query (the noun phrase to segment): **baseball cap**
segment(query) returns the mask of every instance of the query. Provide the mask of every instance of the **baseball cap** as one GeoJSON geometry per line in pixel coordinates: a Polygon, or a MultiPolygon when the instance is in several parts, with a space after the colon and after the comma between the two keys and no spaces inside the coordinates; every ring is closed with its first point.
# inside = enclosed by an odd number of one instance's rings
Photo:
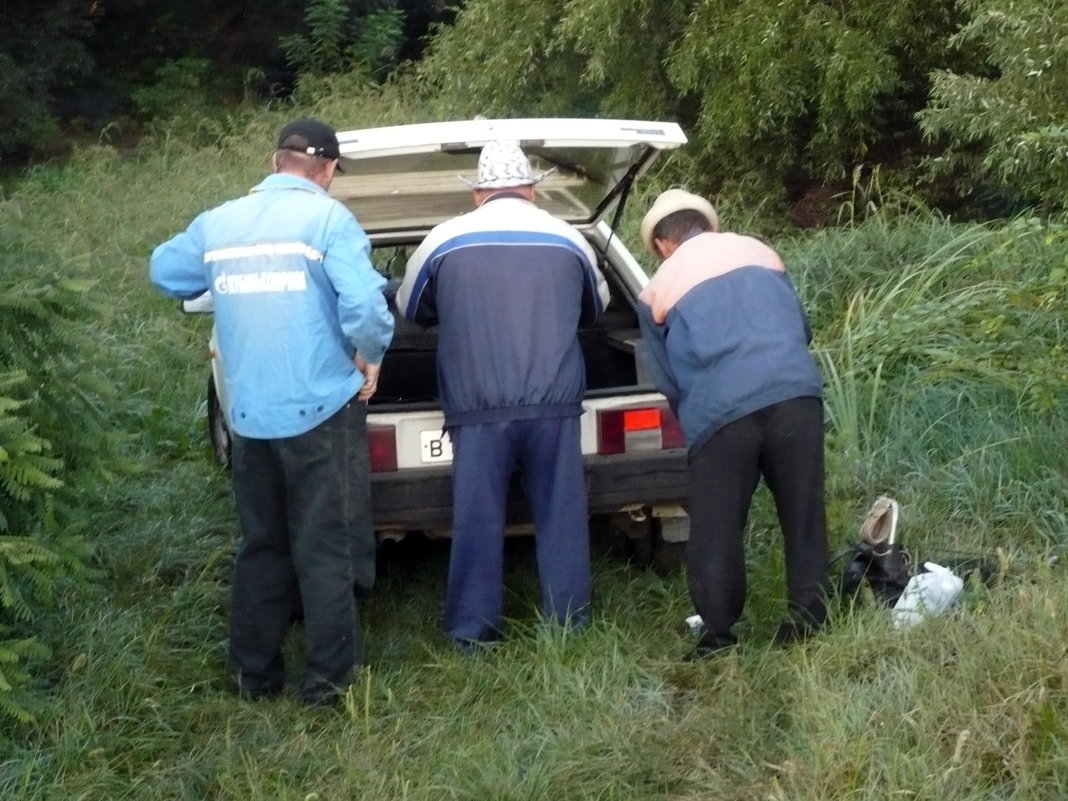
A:
{"type": "Polygon", "coordinates": [[[336,159],[340,157],[339,145],[335,131],[323,122],[313,118],[301,118],[288,123],[280,130],[277,147],[280,150],[288,150],[329,159],[336,159]]]}

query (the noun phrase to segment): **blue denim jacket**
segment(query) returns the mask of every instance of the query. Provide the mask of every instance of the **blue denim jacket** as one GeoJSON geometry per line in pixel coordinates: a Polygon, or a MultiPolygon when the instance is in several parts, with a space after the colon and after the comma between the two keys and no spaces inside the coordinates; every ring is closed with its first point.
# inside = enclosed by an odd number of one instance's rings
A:
{"type": "Polygon", "coordinates": [[[682,426],[692,455],[720,428],[762,408],[799,397],[822,397],[822,382],[819,370],[808,348],[811,332],[803,309],[787,274],[758,266],[745,266],[697,283],[674,304],[663,323],[658,324],[648,304],[640,300],[637,307],[643,342],[654,384],[667,397],[682,426]]]}

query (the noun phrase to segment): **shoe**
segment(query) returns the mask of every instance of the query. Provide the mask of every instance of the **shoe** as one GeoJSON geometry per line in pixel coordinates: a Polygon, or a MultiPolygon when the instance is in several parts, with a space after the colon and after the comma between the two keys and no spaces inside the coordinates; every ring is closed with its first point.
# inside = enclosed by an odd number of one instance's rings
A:
{"type": "Polygon", "coordinates": [[[301,690],[301,699],[305,705],[316,707],[330,707],[338,705],[345,693],[345,689],[335,687],[331,685],[316,685],[301,690]]]}
{"type": "Polygon", "coordinates": [[[694,662],[703,661],[720,655],[737,644],[737,640],[733,635],[721,636],[715,636],[705,632],[700,638],[694,648],[682,657],[683,662],[694,662]]]}
{"type": "Polygon", "coordinates": [[[776,645],[787,646],[800,643],[806,640],[817,631],[818,626],[806,619],[788,618],[781,622],[776,631],[773,640],[776,645]]]}
{"type": "Polygon", "coordinates": [[[233,691],[240,699],[253,701],[277,697],[284,693],[285,687],[283,683],[272,684],[268,684],[260,686],[249,686],[245,684],[234,683],[233,691]]]}
{"type": "Polygon", "coordinates": [[[500,645],[500,640],[496,639],[490,640],[464,639],[453,640],[454,647],[462,654],[466,656],[472,656],[489,652],[500,645]]]}

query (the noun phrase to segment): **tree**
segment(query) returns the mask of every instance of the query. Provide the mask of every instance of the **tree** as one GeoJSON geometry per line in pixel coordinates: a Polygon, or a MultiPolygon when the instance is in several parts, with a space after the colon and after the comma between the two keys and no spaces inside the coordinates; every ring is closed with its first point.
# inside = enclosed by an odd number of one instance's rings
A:
{"type": "Polygon", "coordinates": [[[759,184],[768,184],[768,175],[781,176],[787,190],[820,183],[843,184],[857,167],[879,163],[908,168],[922,153],[913,115],[925,103],[929,70],[950,58],[947,39],[956,22],[952,4],[913,0],[888,3],[873,0],[845,3],[813,3],[803,0],[722,3],[699,2],[680,41],[667,53],[668,71],[674,89],[697,97],[698,110],[692,123],[705,167],[720,178],[747,176],[759,184]]]}
{"type": "Polygon", "coordinates": [[[368,80],[381,80],[395,67],[403,40],[405,15],[403,11],[394,7],[374,8],[361,15],[353,15],[350,3],[345,0],[308,0],[304,18],[307,33],[286,35],[280,38],[279,42],[289,64],[299,76],[317,77],[353,71],[360,73],[368,80]]]}
{"type": "Polygon", "coordinates": [[[47,13],[41,13],[40,4],[26,0],[9,0],[0,7],[0,71],[5,79],[0,84],[0,163],[9,163],[48,152],[58,133],[51,102],[53,96],[78,83],[92,68],[92,59],[84,43],[91,30],[91,21],[85,14],[85,4],[70,0],[60,0],[50,5],[47,13]]]}
{"type": "Polygon", "coordinates": [[[95,138],[109,123],[120,122],[123,132],[135,137],[145,122],[195,111],[202,115],[220,112],[251,98],[269,100],[291,93],[301,71],[360,70],[380,82],[404,57],[418,57],[428,26],[451,15],[443,0],[277,0],[253,3],[245,0],[56,0],[43,14],[41,4],[22,0],[8,0],[0,6],[0,69],[5,77],[0,89],[0,162],[17,165],[56,153],[63,132],[84,132],[95,138]],[[329,27],[332,20],[340,20],[340,28],[329,27]]]}
{"type": "Polygon", "coordinates": [[[919,114],[920,127],[929,138],[944,145],[943,151],[929,162],[936,174],[953,176],[960,192],[968,192],[987,183],[1002,183],[1010,193],[1062,209],[1068,197],[1068,2],[1064,0],[1025,0],[1008,4],[991,0],[962,0],[961,4],[971,18],[951,40],[956,48],[977,48],[983,56],[971,62],[968,70],[938,70],[934,73],[930,105],[919,114]]]}
{"type": "Polygon", "coordinates": [[[692,144],[673,161],[677,178],[704,192],[747,186],[750,198],[792,199],[821,184],[841,188],[878,167],[883,187],[921,188],[928,156],[945,148],[933,166],[965,179],[962,195],[986,176],[1013,182],[1032,195],[1064,205],[1068,140],[1068,0],[998,3],[993,0],[897,0],[812,1],[805,0],[535,0],[521,4],[503,0],[469,0],[452,26],[440,28],[417,72],[423,83],[447,97],[458,114],[556,114],[669,118],[682,123],[692,144]]]}

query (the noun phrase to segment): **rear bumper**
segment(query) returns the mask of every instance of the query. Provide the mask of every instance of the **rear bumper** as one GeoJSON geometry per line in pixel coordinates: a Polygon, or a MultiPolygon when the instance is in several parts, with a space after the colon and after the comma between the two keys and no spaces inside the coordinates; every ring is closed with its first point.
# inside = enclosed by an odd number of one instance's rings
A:
{"type": "MultiPolygon", "coordinates": [[[[610,513],[635,505],[682,505],[687,501],[689,474],[685,449],[645,453],[587,457],[585,461],[590,514],[610,513]]],[[[452,507],[451,470],[448,466],[398,472],[372,474],[372,502],[376,530],[401,530],[447,529],[451,527],[452,507]]],[[[509,496],[508,519],[510,523],[530,523],[530,512],[518,480],[514,480],[509,496]]]]}

